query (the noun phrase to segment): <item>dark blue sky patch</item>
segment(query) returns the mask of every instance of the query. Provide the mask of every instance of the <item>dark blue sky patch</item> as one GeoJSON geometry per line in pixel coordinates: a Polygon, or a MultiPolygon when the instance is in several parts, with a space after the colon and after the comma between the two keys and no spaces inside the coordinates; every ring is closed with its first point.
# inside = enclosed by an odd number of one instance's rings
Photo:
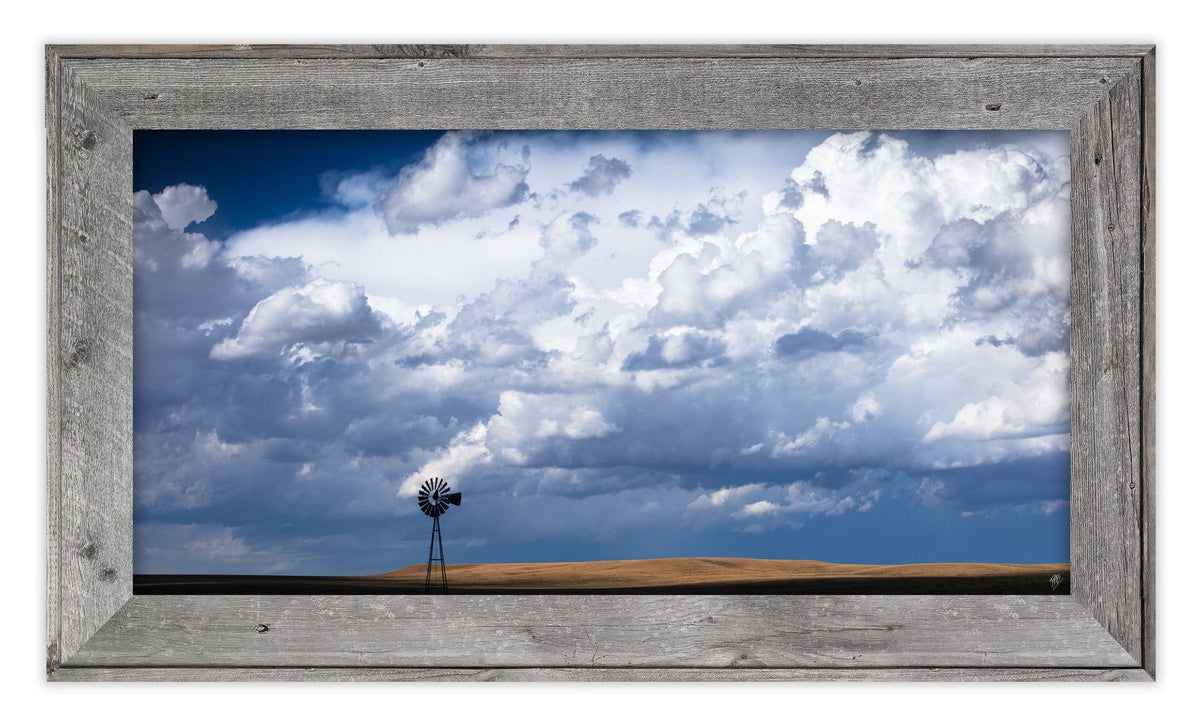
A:
{"type": "Polygon", "coordinates": [[[219,237],[266,222],[324,209],[329,202],[321,183],[327,176],[378,170],[394,174],[404,166],[419,160],[427,148],[445,132],[439,131],[316,131],[134,130],[133,190],[158,190],[177,183],[204,184],[211,198],[221,201],[214,217],[194,227],[196,231],[219,237]]]}

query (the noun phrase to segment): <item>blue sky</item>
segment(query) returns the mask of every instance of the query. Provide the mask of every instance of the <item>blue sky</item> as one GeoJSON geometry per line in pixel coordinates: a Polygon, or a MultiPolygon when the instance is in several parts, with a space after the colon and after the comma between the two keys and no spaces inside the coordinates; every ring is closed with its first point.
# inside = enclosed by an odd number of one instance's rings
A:
{"type": "Polygon", "coordinates": [[[135,333],[135,571],[140,572],[370,574],[424,561],[431,522],[416,508],[416,489],[427,476],[444,476],[465,498],[443,521],[447,559],[452,562],[542,561],[681,556],[743,556],[876,563],[944,561],[1065,562],[1068,558],[1068,382],[1069,138],[1061,132],[136,132],[134,157],[135,333]]]}

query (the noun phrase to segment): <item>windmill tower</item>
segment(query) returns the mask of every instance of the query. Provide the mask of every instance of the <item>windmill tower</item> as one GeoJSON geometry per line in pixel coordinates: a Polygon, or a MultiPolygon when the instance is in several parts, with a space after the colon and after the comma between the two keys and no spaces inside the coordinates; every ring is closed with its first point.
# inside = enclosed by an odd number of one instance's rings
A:
{"type": "Polygon", "coordinates": [[[440,564],[441,580],[441,593],[448,593],[448,588],[441,534],[440,517],[452,505],[461,506],[461,492],[449,493],[449,485],[441,477],[435,477],[425,481],[418,494],[418,504],[423,513],[433,518],[433,522],[425,587],[426,594],[434,591],[434,562],[440,564]]]}

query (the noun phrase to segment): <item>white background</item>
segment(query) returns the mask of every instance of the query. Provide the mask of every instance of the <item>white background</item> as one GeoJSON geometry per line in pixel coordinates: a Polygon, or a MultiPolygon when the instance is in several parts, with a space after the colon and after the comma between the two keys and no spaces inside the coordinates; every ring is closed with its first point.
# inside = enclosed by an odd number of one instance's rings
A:
{"type": "Polygon", "coordinates": [[[1195,365],[1197,236],[1195,232],[1195,26],[1187,12],[1155,1],[1065,3],[1019,0],[999,2],[780,2],[741,0],[704,7],[699,2],[653,5],[645,0],[608,0],[602,3],[540,2],[375,2],[281,3],[260,7],[243,0],[195,2],[60,2],[16,2],[5,9],[3,36],[5,108],[0,200],[8,218],[0,243],[9,259],[0,291],[4,304],[4,442],[3,573],[0,595],[4,609],[0,691],[8,723],[201,725],[270,724],[504,724],[530,721],[540,724],[742,723],[851,724],[878,722],[980,725],[1041,724],[1069,720],[1095,724],[1173,724],[1195,719],[1195,545],[1196,477],[1191,464],[1197,391],[1195,365]],[[44,436],[45,408],[43,43],[138,43],[436,43],[440,42],[895,43],[1125,42],[1158,44],[1159,448],[1159,682],[1149,685],[700,684],[306,685],[45,684],[44,679],[44,436]]]}

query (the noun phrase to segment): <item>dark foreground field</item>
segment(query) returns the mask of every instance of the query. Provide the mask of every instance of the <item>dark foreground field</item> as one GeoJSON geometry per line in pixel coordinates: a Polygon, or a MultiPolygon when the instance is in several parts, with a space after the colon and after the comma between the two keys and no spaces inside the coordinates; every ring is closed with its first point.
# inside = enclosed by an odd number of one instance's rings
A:
{"type": "MultiPolygon", "coordinates": [[[[949,563],[899,565],[846,565],[814,561],[725,558],[676,558],[666,559],[559,563],[463,564],[447,566],[450,594],[861,594],[884,595],[953,594],[1004,595],[1067,594],[1071,591],[1068,564],[995,564],[949,563]]],[[[418,563],[386,574],[358,576],[134,575],[134,594],[254,594],[305,595],[328,594],[423,594],[426,566],[418,563]]]]}

